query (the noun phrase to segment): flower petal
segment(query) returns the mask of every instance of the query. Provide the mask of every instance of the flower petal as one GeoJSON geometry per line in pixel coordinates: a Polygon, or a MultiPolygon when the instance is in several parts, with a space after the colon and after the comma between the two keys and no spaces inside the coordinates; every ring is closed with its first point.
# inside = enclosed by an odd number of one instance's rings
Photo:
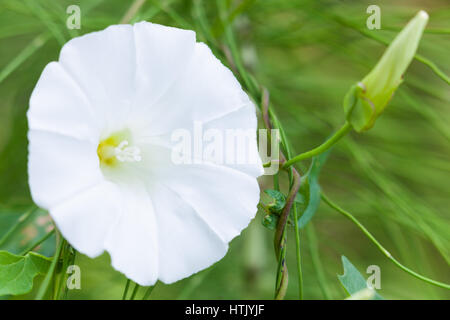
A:
{"type": "MultiPolygon", "coordinates": [[[[195,32],[142,22],[133,26],[125,25],[114,26],[69,41],[62,49],[59,63],[51,63],[45,70],[32,96],[29,114],[30,129],[29,179],[32,196],[37,204],[48,209],[62,233],[75,248],[93,258],[104,250],[109,251],[113,267],[141,285],[152,285],[159,279],[167,283],[177,281],[209,266],[223,257],[228,249],[228,242],[245,228],[256,213],[259,196],[259,187],[255,178],[263,172],[259,157],[252,163],[202,163],[176,166],[171,160],[171,141],[167,138],[175,129],[184,128],[193,131],[198,122],[205,128],[225,131],[230,129],[249,130],[252,134],[245,147],[253,154],[257,153],[255,108],[230,71],[217,60],[208,47],[195,41],[195,32]],[[100,141],[122,131],[129,133],[134,149],[140,151],[141,161],[125,163],[109,169],[118,171],[109,175],[100,169],[97,147],[100,141]]],[[[226,155],[240,153],[238,146],[224,148],[226,155]]]]}
{"type": "Polygon", "coordinates": [[[30,107],[27,114],[30,129],[44,130],[94,142],[100,134],[100,123],[95,118],[88,100],[84,93],[62,67],[56,62],[52,62],[47,65],[40,77],[30,99],[30,107]]]}
{"type": "Polygon", "coordinates": [[[104,244],[106,236],[116,220],[120,212],[120,193],[117,187],[112,183],[105,181],[93,187],[87,189],[56,206],[51,208],[50,213],[58,228],[75,249],[92,258],[97,256],[104,251],[104,244]]]}
{"type": "Polygon", "coordinates": [[[104,180],[99,167],[99,162],[96,150],[97,146],[88,142],[62,135],[36,130],[30,130],[28,134],[29,144],[29,154],[28,169],[30,189],[34,202],[43,208],[47,209],[82,191],[104,180]]]}
{"type": "Polygon", "coordinates": [[[194,54],[186,70],[180,72],[180,76],[167,93],[162,96],[152,107],[143,109],[138,118],[133,120],[137,126],[145,127],[147,135],[159,135],[171,132],[176,129],[183,128],[191,128],[194,121],[204,122],[232,112],[250,103],[249,99],[231,72],[214,56],[209,48],[204,43],[196,43],[194,54]]]}
{"type": "Polygon", "coordinates": [[[195,32],[188,30],[179,29],[146,22],[143,22],[133,25],[136,43],[137,76],[135,106],[139,110],[152,108],[152,104],[163,95],[185,70],[193,54],[196,43],[195,38],[195,32]]]}
{"type": "Polygon", "coordinates": [[[229,242],[247,226],[256,213],[260,190],[256,178],[234,169],[207,163],[203,164],[177,165],[171,164],[168,159],[165,164],[160,166],[158,170],[153,170],[149,179],[166,185],[183,199],[221,238],[225,242],[229,242]]]}
{"type": "MultiPolygon", "coordinates": [[[[252,102],[245,106],[218,118],[208,121],[203,124],[203,132],[219,132],[223,138],[223,158],[218,162],[213,159],[210,161],[219,165],[223,165],[250,175],[256,178],[262,175],[264,172],[261,159],[258,152],[258,145],[256,136],[257,130],[257,122],[255,108],[252,102]]],[[[212,137],[210,143],[216,143],[212,137]]],[[[206,144],[203,148],[207,148],[206,144]]]]}
{"type": "Polygon", "coordinates": [[[228,245],[221,240],[218,236],[195,212],[190,206],[173,191],[161,184],[151,190],[151,194],[156,212],[158,225],[159,249],[159,279],[165,283],[171,283],[182,279],[208,267],[222,258],[228,249],[228,245]]]}
{"type": "Polygon", "coordinates": [[[60,53],[59,62],[76,81],[89,98],[91,103],[100,118],[106,118],[108,127],[114,128],[121,125],[127,117],[131,107],[135,90],[136,58],[133,27],[129,25],[113,25],[102,31],[90,33],[73,39],[64,45],[60,53]]]}
{"type": "Polygon", "coordinates": [[[130,279],[144,286],[153,285],[156,281],[158,277],[158,250],[159,250],[157,237],[160,231],[157,227],[153,206],[145,186],[125,187],[121,185],[122,199],[123,199],[120,216],[110,232],[105,242],[105,249],[110,253],[112,266],[117,270],[123,273],[130,279]]]}

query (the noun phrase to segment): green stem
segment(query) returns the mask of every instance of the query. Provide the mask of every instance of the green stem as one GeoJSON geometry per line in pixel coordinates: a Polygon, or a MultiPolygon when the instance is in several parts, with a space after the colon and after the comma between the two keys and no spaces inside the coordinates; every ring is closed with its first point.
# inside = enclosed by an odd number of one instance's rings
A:
{"type": "Polygon", "coordinates": [[[19,255],[24,255],[31,251],[49,238],[49,237],[55,233],[55,229],[53,229],[31,245],[26,249],[22,251],[19,255]]]}
{"type": "Polygon", "coordinates": [[[321,196],[324,201],[332,208],[346,217],[354,223],[378,248],[381,252],[399,268],[420,280],[421,280],[430,284],[450,290],[450,285],[428,278],[417,273],[403,265],[398,261],[394,258],[392,256],[375,238],[352,214],[339,207],[339,206],[331,201],[327,196],[322,193],[321,196]]]}
{"type": "Polygon", "coordinates": [[[122,298],[122,300],[125,300],[128,292],[131,280],[129,279],[128,278],[124,289],[124,290],[122,298]]]}
{"type": "Polygon", "coordinates": [[[216,1],[219,13],[219,17],[224,29],[224,33],[226,41],[231,52],[232,57],[235,64],[236,68],[249,92],[254,96],[256,96],[257,88],[255,88],[253,83],[245,68],[240,56],[238,48],[232,31],[231,26],[227,20],[227,6],[226,1],[220,0],[216,1]]]}
{"type": "Polygon", "coordinates": [[[140,287],[139,284],[135,283],[135,286],[130,298],[130,300],[134,300],[135,297],[140,287]]]}
{"type": "Polygon", "coordinates": [[[68,265],[69,261],[68,260],[69,250],[70,246],[66,240],[62,240],[64,241],[62,252],[61,254],[62,262],[62,269],[57,272],[57,276],[55,278],[55,287],[54,291],[53,300],[59,300],[60,296],[61,288],[62,286],[67,287],[65,279],[66,275],[65,271],[67,270],[68,265]]]}
{"type": "Polygon", "coordinates": [[[211,28],[205,15],[204,9],[204,5],[202,1],[203,0],[194,0],[193,3],[193,11],[200,28],[205,38],[209,43],[215,45],[213,46],[217,46],[217,42],[210,32],[211,28]]]}
{"type": "Polygon", "coordinates": [[[300,237],[299,230],[300,230],[298,224],[298,215],[296,203],[294,202],[293,206],[294,220],[295,233],[296,249],[297,270],[298,274],[298,281],[299,299],[303,301],[303,278],[302,274],[301,257],[300,237]]]}
{"type": "Polygon", "coordinates": [[[275,248],[275,254],[277,255],[277,259],[278,263],[275,289],[274,300],[283,300],[287,290],[288,282],[288,272],[286,264],[286,228],[283,232],[281,243],[280,243],[278,248],[275,248]]]}
{"type": "Polygon", "coordinates": [[[139,11],[146,1],[147,0],[135,0],[131,5],[125,14],[122,18],[120,22],[122,24],[126,24],[130,22],[136,15],[139,11]]]}
{"type": "Polygon", "coordinates": [[[143,300],[147,300],[156,286],[157,284],[156,282],[154,285],[149,287],[146,291],[142,299],[143,300]]]}
{"type": "MultiPolygon", "coordinates": [[[[76,256],[77,251],[72,247],[69,249],[74,251],[70,259],[69,265],[73,265],[75,264],[76,256]]],[[[68,296],[68,294],[69,289],[67,285],[66,284],[64,288],[63,299],[66,300],[68,296]]]]}
{"type": "Polygon", "coordinates": [[[283,166],[284,169],[300,161],[313,157],[322,153],[326,151],[349,132],[351,131],[352,127],[347,121],[338,131],[321,145],[309,151],[300,154],[288,160],[283,166]]]}
{"type": "Polygon", "coordinates": [[[306,228],[307,240],[309,246],[309,250],[311,255],[311,259],[313,267],[316,272],[319,285],[323,295],[326,300],[331,300],[331,295],[330,295],[326,280],[325,278],[324,269],[319,256],[319,250],[317,242],[317,238],[315,230],[311,220],[306,228]]]}
{"type": "Polygon", "coordinates": [[[59,243],[48,271],[40,287],[36,297],[36,300],[42,300],[44,297],[47,291],[53,276],[58,261],[65,241],[61,238],[59,243]]]}
{"type": "Polygon", "coordinates": [[[18,220],[4,235],[0,240],[0,246],[4,245],[11,235],[12,236],[28,219],[38,208],[34,207],[32,207],[18,219],[18,220]]]}

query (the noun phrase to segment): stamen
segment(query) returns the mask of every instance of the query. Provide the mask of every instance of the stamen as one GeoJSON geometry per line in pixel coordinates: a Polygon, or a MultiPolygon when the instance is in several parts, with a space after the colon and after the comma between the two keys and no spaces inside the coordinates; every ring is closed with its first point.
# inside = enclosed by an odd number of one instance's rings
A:
{"type": "Polygon", "coordinates": [[[132,146],[128,147],[129,143],[127,140],[123,140],[115,149],[115,155],[118,160],[122,162],[137,162],[141,161],[141,154],[140,156],[141,151],[138,147],[134,146],[132,146]]]}

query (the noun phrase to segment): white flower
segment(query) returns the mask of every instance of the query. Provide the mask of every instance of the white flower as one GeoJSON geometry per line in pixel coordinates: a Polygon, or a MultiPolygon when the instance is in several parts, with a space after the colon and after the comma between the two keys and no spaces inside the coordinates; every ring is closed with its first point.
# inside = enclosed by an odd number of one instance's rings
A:
{"type": "MultiPolygon", "coordinates": [[[[38,205],[48,210],[62,234],[77,250],[91,257],[96,257],[105,250],[109,252],[113,267],[141,285],[153,285],[158,279],[168,284],[188,276],[213,264],[225,255],[230,241],[241,232],[255,215],[259,198],[259,189],[256,179],[263,171],[259,158],[255,164],[231,165],[207,162],[176,166],[171,160],[171,132],[180,128],[193,129],[193,122],[201,122],[204,128],[228,129],[233,128],[256,130],[257,123],[254,106],[229,70],[218,61],[206,45],[196,42],[194,32],[143,22],[133,25],[118,25],[71,40],[62,48],[58,62],[51,62],[45,68],[31,97],[28,114],[29,128],[29,181],[32,197],[38,205]]],[[[256,137],[249,142],[250,151],[257,150],[256,137]]]]}

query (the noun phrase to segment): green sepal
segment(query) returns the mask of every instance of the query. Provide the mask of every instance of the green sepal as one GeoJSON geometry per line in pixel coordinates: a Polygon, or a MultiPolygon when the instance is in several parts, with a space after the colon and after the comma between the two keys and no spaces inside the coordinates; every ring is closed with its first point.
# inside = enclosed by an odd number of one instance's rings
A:
{"type": "Polygon", "coordinates": [[[376,116],[376,110],[372,102],[368,98],[364,96],[365,90],[364,86],[360,81],[360,83],[353,85],[347,93],[344,98],[343,106],[346,114],[346,119],[348,123],[350,123],[355,131],[360,132],[367,130],[371,128],[375,122],[376,116]]]}

